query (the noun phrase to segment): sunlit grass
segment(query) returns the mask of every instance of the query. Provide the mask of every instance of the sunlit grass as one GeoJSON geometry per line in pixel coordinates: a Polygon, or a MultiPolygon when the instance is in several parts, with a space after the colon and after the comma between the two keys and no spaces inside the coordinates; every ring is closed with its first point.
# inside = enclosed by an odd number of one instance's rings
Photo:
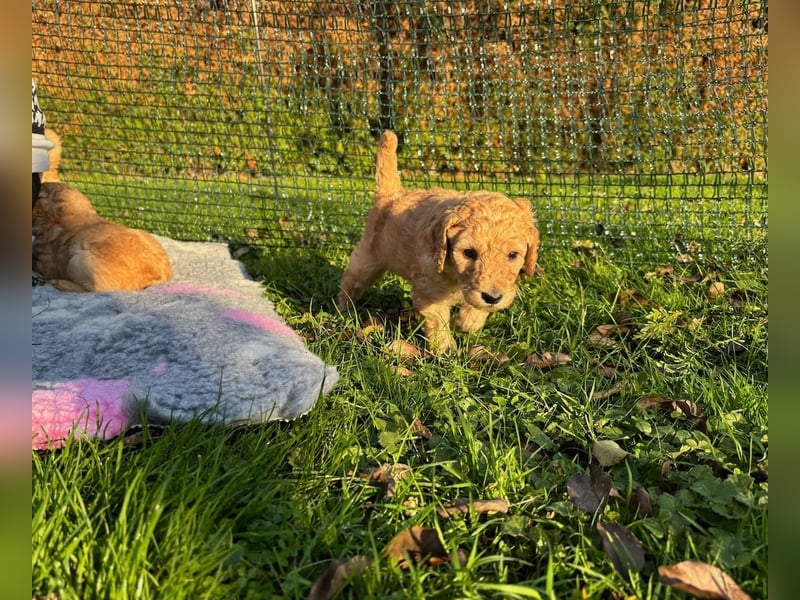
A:
{"type": "Polygon", "coordinates": [[[654,568],[689,558],[719,565],[755,597],[767,596],[767,380],[766,271],[718,272],[729,292],[715,304],[706,299],[707,282],[686,283],[659,278],[604,258],[551,250],[542,256],[543,275],[523,283],[519,300],[508,310],[492,317],[481,333],[458,337],[462,355],[402,362],[386,350],[394,338],[420,343],[405,284],[391,276],[370,292],[356,314],[340,316],[331,303],[346,254],[252,249],[245,258],[288,323],[307,337],[310,348],[340,368],[341,382],[309,415],[294,422],[226,430],[198,425],[174,426],[130,448],[120,441],[73,443],[60,452],[33,455],[33,595],[63,598],[112,597],[303,598],[332,559],[366,555],[372,564],[341,592],[344,598],[593,597],[610,594],[654,599],[666,594],[654,568]],[[614,439],[630,454],[609,472],[624,499],[605,508],[603,518],[625,524],[648,553],[645,569],[626,582],[601,550],[593,516],[581,513],[566,497],[566,480],[589,465],[591,443],[598,439],[614,439]],[[382,557],[382,550],[397,532],[412,524],[438,527],[448,548],[465,551],[466,565],[416,566],[404,572],[382,557]],[[460,498],[506,498],[511,508],[507,515],[442,520],[435,507],[460,498]],[[635,402],[648,394],[693,401],[705,414],[704,429],[680,415],[638,409],[635,402]],[[635,332],[609,347],[594,347],[587,342],[591,330],[626,310],[635,332]],[[398,482],[393,498],[357,473],[386,464],[407,464],[412,474],[398,482]],[[522,365],[527,355],[554,350],[571,355],[573,363],[548,371],[531,370],[522,365]],[[655,507],[652,518],[635,518],[625,503],[632,489],[647,488],[655,507]],[[506,354],[510,361],[471,362],[464,353],[475,343],[506,354]],[[621,305],[620,290],[637,289],[652,305],[621,305]],[[592,396],[619,382],[619,391],[599,400],[592,396]],[[615,366],[616,375],[599,374],[595,362],[615,366]],[[431,430],[429,440],[415,434],[415,420],[431,430]],[[747,290],[745,303],[729,303],[735,290],[747,290]],[[368,329],[370,316],[382,318],[385,327],[368,329]],[[402,365],[412,376],[398,375],[402,365]]]}

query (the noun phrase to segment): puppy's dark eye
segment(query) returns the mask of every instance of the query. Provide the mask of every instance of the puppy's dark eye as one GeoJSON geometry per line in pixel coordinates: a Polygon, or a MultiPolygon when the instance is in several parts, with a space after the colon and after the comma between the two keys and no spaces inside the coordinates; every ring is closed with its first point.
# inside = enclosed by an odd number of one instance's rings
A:
{"type": "Polygon", "coordinates": [[[512,251],[508,253],[508,259],[510,260],[514,260],[518,258],[520,254],[518,253],[520,252],[512,251]]]}
{"type": "Polygon", "coordinates": [[[469,259],[472,260],[476,260],[478,257],[478,253],[475,249],[469,248],[463,251],[464,256],[469,259]]]}

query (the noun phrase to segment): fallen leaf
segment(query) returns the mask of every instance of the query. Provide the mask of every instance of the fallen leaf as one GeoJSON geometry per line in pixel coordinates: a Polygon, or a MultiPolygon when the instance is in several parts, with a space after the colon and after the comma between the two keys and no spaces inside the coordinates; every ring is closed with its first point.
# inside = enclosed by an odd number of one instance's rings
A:
{"type": "MultiPolygon", "coordinates": [[[[620,304],[633,306],[636,307],[647,307],[658,306],[657,303],[649,299],[639,292],[632,289],[621,289],[616,295],[616,299],[620,304]]],[[[614,300],[613,296],[610,300],[614,300]]]]}
{"type": "Polygon", "coordinates": [[[606,324],[597,326],[589,335],[587,339],[589,345],[594,347],[609,348],[616,346],[622,337],[630,333],[630,327],[614,323],[612,324],[606,324]]]}
{"type": "Polygon", "coordinates": [[[415,418],[411,425],[410,429],[413,434],[423,439],[428,440],[432,438],[432,434],[430,430],[421,422],[419,418],[415,418]]]}
{"type": "Polygon", "coordinates": [[[712,304],[717,302],[723,296],[725,291],[725,287],[724,283],[717,281],[711,283],[706,293],[708,301],[712,304]]]}
{"type": "Polygon", "coordinates": [[[640,399],[636,404],[641,408],[645,409],[656,406],[663,410],[671,412],[680,412],[684,417],[699,419],[704,419],[705,416],[701,409],[694,403],[688,400],[675,400],[660,396],[648,396],[640,399]]]}
{"type": "Polygon", "coordinates": [[[630,580],[630,573],[641,571],[645,563],[645,554],[640,542],[628,529],[618,523],[604,523],[598,520],[596,527],[601,537],[603,549],[617,570],[626,580],[630,580]]]}
{"type": "Polygon", "coordinates": [[[639,518],[651,517],[653,514],[649,493],[643,488],[637,488],[633,493],[630,499],[630,508],[632,513],[639,518]]]}
{"type": "MultiPolygon", "coordinates": [[[[649,280],[657,277],[682,283],[695,283],[704,281],[708,278],[698,274],[685,275],[679,276],[675,276],[674,269],[672,266],[667,266],[652,271],[645,274],[645,279],[649,280]]],[[[691,258],[688,262],[691,262],[691,258]]]]}
{"type": "Polygon", "coordinates": [[[570,499],[580,510],[592,514],[605,505],[610,497],[620,497],[619,493],[614,486],[611,477],[598,465],[593,463],[589,465],[590,474],[575,474],[570,477],[567,483],[567,492],[570,499]]]}
{"type": "Polygon", "coordinates": [[[589,366],[599,372],[602,377],[608,378],[612,378],[619,374],[624,370],[608,363],[602,363],[596,360],[597,359],[592,359],[589,364],[589,366]]]}
{"type": "Polygon", "coordinates": [[[394,339],[387,347],[388,352],[399,359],[405,361],[415,359],[421,357],[423,353],[419,347],[407,341],[399,339],[394,339]]]}
{"type": "MultiPolygon", "coordinates": [[[[398,463],[392,466],[387,463],[379,467],[367,471],[359,472],[358,477],[386,486],[385,487],[385,497],[390,498],[394,497],[396,490],[396,484],[403,479],[411,474],[411,468],[407,465],[402,463],[398,463]]],[[[352,472],[347,475],[352,475],[352,472]]]]}
{"type": "Polygon", "coordinates": [[[740,309],[743,305],[749,301],[749,293],[745,290],[739,289],[732,291],[728,299],[728,303],[735,309],[740,309]]]}
{"type": "Polygon", "coordinates": [[[608,467],[620,463],[629,453],[624,450],[614,440],[598,440],[593,443],[592,450],[592,454],[597,460],[601,467],[608,467]]]}
{"type": "Polygon", "coordinates": [[[409,369],[403,366],[397,365],[390,367],[390,369],[395,375],[400,377],[409,378],[413,378],[415,375],[415,373],[409,369]]]}
{"type": "Polygon", "coordinates": [[[318,578],[309,591],[308,600],[328,600],[336,595],[351,577],[362,574],[370,562],[369,558],[362,555],[358,555],[346,561],[341,559],[337,559],[333,561],[323,575],[318,578]]]}
{"type": "MultiPolygon", "coordinates": [[[[398,533],[391,541],[385,550],[386,557],[397,561],[399,567],[405,569],[409,567],[411,563],[416,564],[422,562],[424,558],[431,565],[437,565],[451,560],[435,529],[421,526],[413,526],[398,533]]],[[[457,558],[462,559],[461,552],[457,558]]]]}
{"type": "Polygon", "coordinates": [[[530,355],[525,361],[523,366],[534,369],[546,370],[571,363],[572,359],[569,355],[558,352],[545,352],[543,353],[530,355]]]}
{"type": "Polygon", "coordinates": [[[468,359],[477,362],[497,362],[502,363],[507,362],[511,359],[502,352],[489,349],[481,345],[477,345],[470,348],[468,354],[468,359]]]}
{"type": "Polygon", "coordinates": [[[648,272],[644,276],[646,280],[652,279],[657,277],[664,278],[671,278],[673,274],[674,269],[671,265],[666,267],[660,267],[654,271],[648,272]]]}
{"type": "Polygon", "coordinates": [[[684,561],[673,565],[665,566],[658,566],[658,572],[662,582],[670,586],[688,593],[698,598],[726,600],[749,600],[750,596],[743,591],[734,580],[717,567],[698,561],[684,561]]]}
{"type": "Polygon", "coordinates": [[[612,315],[612,320],[616,325],[621,326],[630,325],[634,322],[633,316],[630,312],[622,310],[612,315]]]}
{"type": "Polygon", "coordinates": [[[441,518],[447,518],[451,516],[469,514],[471,509],[476,514],[491,512],[507,513],[509,508],[507,501],[501,498],[485,500],[471,500],[467,498],[460,498],[452,503],[446,505],[436,510],[441,518]]]}
{"type": "Polygon", "coordinates": [[[593,392],[591,396],[591,400],[595,401],[604,399],[613,395],[619,392],[624,386],[624,382],[618,381],[613,384],[605,390],[597,390],[593,392]]]}

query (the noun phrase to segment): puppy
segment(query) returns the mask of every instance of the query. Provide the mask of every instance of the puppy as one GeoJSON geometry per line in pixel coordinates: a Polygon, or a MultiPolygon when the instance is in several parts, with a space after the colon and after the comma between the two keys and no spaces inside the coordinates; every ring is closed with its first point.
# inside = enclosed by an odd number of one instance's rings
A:
{"type": "Polygon", "coordinates": [[[413,306],[422,318],[422,327],[431,352],[438,354],[452,350],[456,345],[449,326],[451,307],[461,305],[454,325],[462,331],[475,331],[483,326],[488,315],[506,308],[513,302],[516,294],[516,282],[520,275],[533,275],[538,255],[539,236],[536,222],[529,202],[524,199],[510,199],[503,194],[480,191],[463,192],[440,189],[422,190],[404,190],[397,169],[397,138],[392,131],[384,131],[379,142],[376,172],[376,200],[369,214],[363,235],[350,257],[349,265],[343,275],[336,304],[343,311],[387,270],[410,281],[413,306]]]}
{"type": "Polygon", "coordinates": [[[138,290],[169,279],[171,275],[171,264],[167,254],[157,240],[146,232],[106,221],[98,215],[87,198],[77,190],[59,181],[58,166],[61,156],[60,138],[51,130],[47,129],[44,136],[57,144],[50,153],[50,170],[43,174],[41,187],[32,215],[33,251],[33,268],[49,283],[62,291],[89,292],[120,290],[138,290]]]}

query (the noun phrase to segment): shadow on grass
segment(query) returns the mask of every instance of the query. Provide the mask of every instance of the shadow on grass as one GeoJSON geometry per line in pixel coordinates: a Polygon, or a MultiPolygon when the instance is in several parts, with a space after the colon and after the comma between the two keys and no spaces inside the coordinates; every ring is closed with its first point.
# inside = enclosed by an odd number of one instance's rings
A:
{"type": "MultiPolygon", "coordinates": [[[[324,311],[336,313],[335,299],[347,259],[345,254],[332,258],[324,253],[305,250],[253,248],[241,258],[251,276],[262,281],[271,300],[288,303],[293,311],[299,313],[324,311]]],[[[407,284],[397,276],[387,274],[367,290],[357,303],[356,311],[362,318],[369,314],[379,316],[386,324],[409,320],[412,313],[410,292],[407,284]]]]}

